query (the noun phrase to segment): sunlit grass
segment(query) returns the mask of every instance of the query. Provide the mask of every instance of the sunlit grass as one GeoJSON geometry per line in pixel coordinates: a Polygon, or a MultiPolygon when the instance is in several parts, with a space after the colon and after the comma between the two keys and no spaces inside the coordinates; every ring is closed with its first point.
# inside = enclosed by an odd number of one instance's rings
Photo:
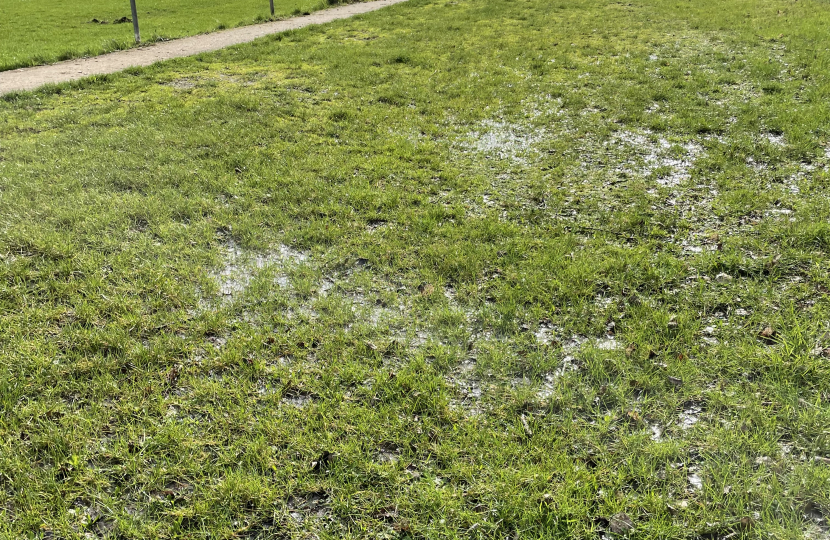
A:
{"type": "Polygon", "coordinates": [[[827,254],[830,243],[827,5],[817,2],[597,2],[413,0],[354,20],[293,32],[212,54],[5,98],[0,108],[0,532],[9,537],[196,538],[590,538],[624,534],[636,538],[827,538],[830,357],[827,254]]]}

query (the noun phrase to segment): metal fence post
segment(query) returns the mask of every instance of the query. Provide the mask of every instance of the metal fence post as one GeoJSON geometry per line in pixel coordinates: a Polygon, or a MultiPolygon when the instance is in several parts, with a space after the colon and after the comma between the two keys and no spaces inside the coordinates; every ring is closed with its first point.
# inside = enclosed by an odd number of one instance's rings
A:
{"type": "Polygon", "coordinates": [[[275,13],[274,4],[274,0],[269,0],[270,2],[270,9],[271,17],[273,18],[275,13]]]}
{"type": "Polygon", "coordinates": [[[134,30],[135,40],[136,43],[140,43],[140,36],[136,4],[136,0],[130,0],[132,16],[132,21],[134,30]]]}

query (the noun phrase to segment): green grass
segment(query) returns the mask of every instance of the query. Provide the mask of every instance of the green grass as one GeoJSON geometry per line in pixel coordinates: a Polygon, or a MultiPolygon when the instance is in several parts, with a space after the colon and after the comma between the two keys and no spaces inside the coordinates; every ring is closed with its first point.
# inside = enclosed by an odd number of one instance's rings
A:
{"type": "Polygon", "coordinates": [[[372,14],[122,74],[6,97],[0,104],[0,531],[6,538],[601,538],[827,538],[830,507],[830,325],[830,158],[827,153],[830,119],[830,7],[824,2],[764,0],[695,1],[413,0],[372,14]]]}
{"type": "MultiPolygon", "coordinates": [[[[4,0],[0,27],[0,71],[48,63],[80,57],[91,56],[135,46],[129,0],[104,0],[93,2],[57,0],[4,0]]],[[[136,0],[143,44],[271,20],[269,0],[238,0],[215,3],[192,0],[136,0]]],[[[320,0],[275,0],[275,18],[281,18],[315,11],[340,2],[320,0]]]]}

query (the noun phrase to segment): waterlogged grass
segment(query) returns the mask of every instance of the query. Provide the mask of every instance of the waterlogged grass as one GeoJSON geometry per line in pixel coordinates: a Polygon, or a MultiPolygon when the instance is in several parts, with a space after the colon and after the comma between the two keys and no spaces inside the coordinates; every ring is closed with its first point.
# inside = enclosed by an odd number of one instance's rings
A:
{"type": "Polygon", "coordinates": [[[6,98],[0,105],[0,344],[0,531],[9,538],[600,538],[828,538],[830,389],[828,138],[828,5],[809,1],[662,2],[414,0],[370,15],[112,77],[6,98]]]}
{"type": "MultiPolygon", "coordinates": [[[[135,46],[130,4],[129,0],[107,0],[92,2],[53,0],[4,0],[0,22],[0,71],[87,56],[91,56],[135,46]]],[[[270,20],[270,8],[268,0],[247,0],[228,2],[199,2],[192,0],[136,0],[142,41],[146,43],[192,35],[270,20]]],[[[315,11],[340,2],[315,0],[274,0],[275,17],[280,18],[315,11]]]]}

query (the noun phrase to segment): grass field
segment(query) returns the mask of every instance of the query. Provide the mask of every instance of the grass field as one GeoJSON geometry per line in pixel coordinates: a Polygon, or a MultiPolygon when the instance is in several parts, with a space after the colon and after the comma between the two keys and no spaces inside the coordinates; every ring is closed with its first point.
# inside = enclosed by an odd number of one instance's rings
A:
{"type": "Polygon", "coordinates": [[[597,0],[413,0],[378,12],[205,55],[2,99],[0,114],[0,534],[4,538],[569,538],[830,538],[830,266],[830,70],[830,5],[812,0],[649,0],[620,3],[597,0]]]}
{"type": "MultiPolygon", "coordinates": [[[[94,2],[84,2],[60,0],[4,0],[0,18],[0,71],[52,62],[129,48],[135,46],[129,0],[102,0],[94,2]]],[[[140,28],[143,43],[186,36],[264,21],[270,19],[269,0],[241,0],[217,2],[200,2],[193,0],[137,0],[140,28]]],[[[274,0],[276,18],[314,11],[336,3],[322,0],[274,0]]]]}

